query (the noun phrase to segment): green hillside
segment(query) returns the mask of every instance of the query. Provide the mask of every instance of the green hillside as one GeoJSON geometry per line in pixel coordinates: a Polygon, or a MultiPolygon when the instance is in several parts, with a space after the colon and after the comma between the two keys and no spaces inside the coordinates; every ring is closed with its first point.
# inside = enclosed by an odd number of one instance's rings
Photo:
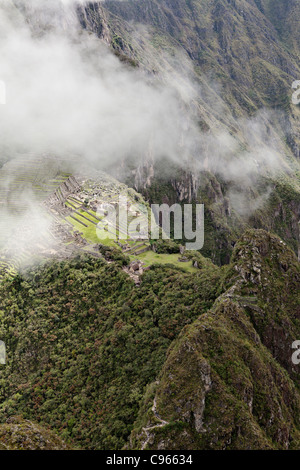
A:
{"type": "Polygon", "coordinates": [[[170,265],[153,267],[143,275],[141,285],[137,288],[122,270],[120,261],[108,265],[100,259],[81,257],[68,262],[52,263],[44,267],[31,270],[0,286],[1,310],[0,333],[7,346],[7,364],[1,367],[0,418],[5,422],[8,417],[18,415],[51,428],[72,445],[94,449],[120,449],[128,444],[131,433],[131,446],[142,448],[145,438],[140,428],[156,422],[151,415],[151,403],[155,392],[160,416],[170,424],[156,429],[147,444],[156,449],[162,436],[169,435],[165,448],[176,448],[184,435],[184,448],[222,448],[229,439],[233,448],[282,448],[299,446],[299,437],[297,373],[292,368],[290,346],[299,333],[299,301],[295,290],[299,284],[299,266],[292,252],[276,238],[262,231],[247,233],[237,245],[230,266],[221,269],[210,263],[203,263],[196,273],[188,274],[170,265]],[[203,366],[203,371],[212,369],[213,386],[203,388],[197,377],[203,366]],[[194,424],[193,417],[199,413],[198,421],[211,431],[203,436],[200,424],[194,424]],[[208,394],[204,418],[201,414],[202,393],[208,394]],[[269,429],[267,422],[271,413],[279,416],[269,429]],[[283,329],[288,336],[283,345],[280,339],[283,329]],[[221,409],[228,410],[224,417],[221,409]]]}

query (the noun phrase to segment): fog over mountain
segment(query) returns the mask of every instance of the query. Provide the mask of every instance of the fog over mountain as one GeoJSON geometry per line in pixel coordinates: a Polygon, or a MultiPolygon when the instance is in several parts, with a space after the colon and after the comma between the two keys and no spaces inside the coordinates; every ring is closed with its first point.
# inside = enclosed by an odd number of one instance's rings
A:
{"type": "Polygon", "coordinates": [[[1,6],[1,39],[2,77],[7,86],[7,105],[1,108],[1,144],[12,156],[17,152],[52,152],[57,155],[76,154],[89,161],[93,161],[99,166],[118,161],[131,154],[140,155],[145,153],[150,141],[155,157],[165,155],[179,160],[190,152],[196,138],[195,129],[186,127],[187,118],[182,113],[180,100],[176,95],[176,89],[156,83],[151,83],[144,74],[124,66],[109,50],[107,46],[88,34],[79,31],[74,12],[71,6],[63,7],[60,1],[44,7],[43,2],[19,3],[20,12],[15,6],[1,6]],[[178,136],[186,130],[185,145],[178,148],[178,136]],[[47,32],[45,24],[54,27],[47,32]],[[29,24],[24,20],[29,17],[29,24]]]}
{"type": "MultiPolygon", "coordinates": [[[[126,39],[133,42],[129,50],[124,39],[117,47],[112,38],[117,37],[114,23],[109,20],[110,11],[115,12],[116,2],[93,3],[69,1],[17,0],[13,2],[3,2],[0,7],[0,26],[1,80],[6,84],[6,104],[0,107],[1,126],[0,131],[1,161],[20,159],[22,167],[24,155],[31,159],[33,154],[46,162],[51,155],[68,161],[74,172],[82,162],[98,169],[108,169],[123,180],[135,174],[134,186],[137,190],[147,186],[155,173],[155,166],[164,161],[164,173],[171,179],[174,165],[192,173],[194,182],[191,188],[185,189],[180,181],[171,184],[183,187],[180,191],[194,193],[203,181],[203,172],[210,172],[229,184],[223,205],[243,218],[247,217],[267,204],[275,184],[269,179],[258,192],[254,189],[262,177],[275,178],[285,174],[292,177],[300,164],[286,144],[288,135],[282,125],[290,119],[286,110],[263,105],[249,114],[239,112],[224,98],[224,84],[207,69],[199,76],[194,59],[183,43],[170,41],[170,46],[153,48],[154,31],[151,22],[137,15],[137,21],[130,20],[131,8],[133,15],[138,2],[123,2],[119,13],[135,24],[134,30],[127,31],[127,23],[117,26],[126,39]],[[93,29],[96,24],[101,25],[100,33],[93,29]],[[134,63],[122,59],[128,56],[134,63]]],[[[34,192],[18,184],[19,197],[35,212],[36,230],[49,224],[41,211],[34,192]]],[[[14,233],[14,246],[23,246],[24,240],[19,239],[20,216],[3,207],[2,216],[2,233],[14,233]]],[[[5,190],[15,186],[15,172],[8,163],[5,167],[5,190]]]]}
{"type": "MultiPolygon", "coordinates": [[[[225,127],[218,124],[208,134],[201,132],[198,126],[199,115],[203,106],[210,112],[215,107],[215,112],[228,114],[224,104],[217,95],[217,90],[208,99],[203,97],[202,84],[197,83],[189,58],[178,51],[178,62],[185,62],[191,71],[180,69],[174,61],[169,71],[163,71],[155,76],[147,76],[142,69],[132,70],[118,60],[105,44],[80,29],[75,2],[45,2],[41,1],[15,2],[17,8],[10,2],[1,6],[1,73],[7,87],[7,105],[1,107],[1,140],[2,152],[13,156],[19,152],[52,152],[57,155],[75,154],[101,167],[133,156],[140,162],[150,153],[153,160],[165,157],[175,162],[194,161],[198,169],[209,168],[229,179],[240,178],[242,167],[244,178],[251,178],[260,164],[260,171],[273,172],[283,165],[282,156],[284,152],[283,144],[272,129],[270,122],[278,120],[275,112],[264,111],[251,118],[237,118],[234,124],[239,131],[235,136],[225,127]]],[[[166,59],[172,63],[172,57],[166,59]]],[[[218,84],[212,82],[212,88],[218,84]]]]}
{"type": "MultiPolygon", "coordinates": [[[[198,466],[196,450],[300,450],[300,177],[300,63],[300,0],[0,0],[0,450],[90,450],[113,451],[114,458],[135,455],[136,450],[190,452],[198,466]],[[155,218],[157,231],[149,230],[150,207],[155,204],[155,218]]],[[[105,463],[112,463],[103,452],[105,463]]]]}

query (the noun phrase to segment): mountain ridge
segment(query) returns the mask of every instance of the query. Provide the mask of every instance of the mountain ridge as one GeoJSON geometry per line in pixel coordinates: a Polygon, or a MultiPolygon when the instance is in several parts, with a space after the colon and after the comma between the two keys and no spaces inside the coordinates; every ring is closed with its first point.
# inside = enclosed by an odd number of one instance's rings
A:
{"type": "MultiPolygon", "coordinates": [[[[11,209],[18,219],[27,203],[25,188],[42,203],[57,246],[39,240],[28,252],[26,261],[18,240],[28,249],[29,233],[13,226],[11,250],[1,250],[0,315],[0,339],[5,343],[6,364],[0,364],[0,449],[32,449],[151,450],[300,450],[300,398],[299,365],[293,361],[293,346],[300,335],[300,269],[299,265],[300,173],[300,107],[291,103],[292,81],[300,78],[300,38],[297,26],[300,15],[300,3],[296,0],[130,0],[63,4],[58,0],[44,7],[38,0],[15,0],[31,45],[40,47],[49,36],[81,47],[76,59],[83,69],[92,57],[91,72],[103,73],[107,87],[110,78],[97,61],[106,56],[105,64],[134,84],[129,90],[135,98],[140,80],[148,90],[159,90],[160,107],[166,132],[178,116],[180,123],[172,143],[174,157],[161,145],[149,134],[140,147],[130,146],[130,155],[120,145],[110,155],[113,162],[97,147],[98,160],[87,170],[82,160],[88,155],[68,153],[62,166],[63,149],[57,148],[57,155],[22,155],[3,165],[0,172],[3,211],[11,209]],[[204,248],[199,251],[185,251],[184,240],[125,240],[119,235],[128,229],[118,222],[115,237],[99,239],[97,228],[102,218],[97,208],[117,207],[119,195],[124,195],[133,222],[138,216],[140,204],[205,204],[204,248]]],[[[113,80],[113,90],[121,101],[104,115],[110,126],[115,122],[110,115],[122,113],[127,106],[134,114],[145,94],[131,106],[122,96],[124,81],[113,80]]],[[[79,139],[87,117],[78,106],[82,124],[73,140],[79,139]]],[[[29,212],[23,212],[27,226],[38,233],[29,212]]],[[[142,108],[138,124],[147,118],[148,109],[142,108]]],[[[8,160],[5,148],[0,161],[8,160]]],[[[103,100],[108,88],[103,87],[103,100]]]]}

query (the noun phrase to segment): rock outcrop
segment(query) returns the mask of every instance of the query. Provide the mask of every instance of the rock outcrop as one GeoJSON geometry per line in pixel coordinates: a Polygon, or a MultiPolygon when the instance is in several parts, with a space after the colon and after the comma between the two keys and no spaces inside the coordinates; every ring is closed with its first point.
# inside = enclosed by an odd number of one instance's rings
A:
{"type": "Polygon", "coordinates": [[[25,420],[19,417],[12,417],[4,424],[0,424],[0,450],[71,450],[71,447],[67,444],[54,433],[39,425],[28,420],[25,420]]]}
{"type": "Polygon", "coordinates": [[[210,311],[202,315],[190,326],[186,326],[168,351],[167,358],[152,392],[142,410],[148,409],[154,397],[160,418],[168,422],[168,426],[154,427],[155,417],[149,411],[137,421],[144,424],[133,431],[130,442],[133,448],[164,449],[294,449],[300,446],[300,420],[299,366],[295,366],[292,361],[292,343],[300,335],[299,326],[300,312],[299,308],[300,276],[299,264],[295,256],[280,239],[263,231],[248,231],[236,245],[231,262],[231,266],[224,280],[227,290],[218,298],[210,311]]]}

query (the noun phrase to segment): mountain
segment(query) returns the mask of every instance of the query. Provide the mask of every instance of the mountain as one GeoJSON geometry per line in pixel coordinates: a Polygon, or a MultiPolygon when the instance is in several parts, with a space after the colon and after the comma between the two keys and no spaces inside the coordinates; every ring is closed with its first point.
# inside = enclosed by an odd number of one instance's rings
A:
{"type": "MultiPolygon", "coordinates": [[[[200,99],[221,100],[219,108],[211,109],[204,105],[201,111],[208,121],[201,124],[205,127],[215,125],[215,119],[233,127],[237,117],[252,114],[263,106],[288,111],[287,115],[279,117],[278,125],[289,138],[288,143],[292,152],[299,157],[299,119],[298,108],[291,107],[291,83],[299,78],[299,40],[297,32],[297,19],[300,13],[299,4],[296,0],[283,3],[279,1],[275,2],[243,1],[213,1],[185,0],[181,1],[135,0],[119,2],[115,1],[106,1],[103,7],[96,3],[80,8],[81,25],[110,41],[114,49],[127,55],[149,70],[156,70],[164,66],[164,62],[159,64],[158,57],[162,56],[162,52],[167,52],[163,57],[167,61],[172,62],[171,54],[182,52],[190,58],[193,71],[204,87],[208,88],[200,99]],[[214,82],[218,83],[219,98],[215,96],[214,82]],[[224,111],[221,116],[218,112],[221,106],[224,111]],[[132,27],[137,23],[141,29],[132,27]]],[[[178,55],[180,59],[172,65],[180,66],[179,61],[183,56],[178,55]]]]}
{"type": "Polygon", "coordinates": [[[299,266],[293,254],[276,238],[261,231],[247,232],[236,246],[225,283],[228,289],[216,300],[213,308],[201,316],[190,326],[186,326],[168,350],[166,360],[156,382],[150,386],[131,439],[131,445],[151,449],[177,449],[182,445],[188,449],[299,449],[299,375],[290,360],[291,345],[299,333],[299,295],[295,294],[299,281],[299,266]]]}
{"type": "Polygon", "coordinates": [[[0,425],[0,450],[71,450],[69,446],[64,443],[56,434],[37,425],[27,420],[23,420],[19,418],[12,418],[5,424],[0,425]]]}
{"type": "Polygon", "coordinates": [[[122,269],[124,261],[120,259],[108,265],[104,260],[82,256],[69,261],[50,263],[42,268],[36,268],[0,286],[1,310],[0,333],[7,347],[8,362],[1,370],[0,412],[1,422],[16,414],[49,427],[75,447],[98,449],[144,448],[157,449],[228,449],[288,449],[299,448],[299,377],[297,366],[292,363],[292,344],[299,336],[299,265],[293,252],[277,237],[260,230],[247,232],[237,244],[230,265],[220,269],[198,254],[193,254],[198,267],[192,274],[172,265],[155,265],[144,273],[138,288],[122,269]]]}
{"type": "Polygon", "coordinates": [[[140,191],[152,202],[190,202],[194,200],[205,203],[207,222],[205,254],[218,263],[228,263],[233,245],[247,227],[261,228],[275,232],[289,243],[297,254],[299,242],[299,107],[292,104],[292,83],[300,76],[299,63],[300,54],[297,21],[300,13],[298,1],[279,2],[231,1],[183,1],[133,0],[129,1],[107,1],[103,4],[93,3],[78,8],[79,19],[83,28],[94,33],[108,43],[119,57],[175,86],[182,100],[192,113],[201,131],[201,136],[193,155],[194,161],[185,161],[184,170],[180,163],[161,159],[157,161],[151,154],[151,148],[137,163],[124,165],[127,171],[118,169],[117,176],[140,191]],[[190,87],[194,90],[190,99],[190,87]],[[282,214],[283,205],[287,212],[282,214]]]}
{"type": "Polygon", "coordinates": [[[16,0],[0,7],[0,50],[3,54],[3,78],[9,77],[18,92],[0,112],[3,117],[0,152],[0,338],[4,359],[0,364],[0,449],[182,450],[298,450],[300,446],[300,384],[299,380],[300,290],[299,246],[300,188],[300,107],[292,103],[292,83],[300,79],[299,1],[295,0],[109,0],[98,2],[16,0]],[[134,229],[152,204],[204,204],[204,246],[200,251],[185,250],[185,239],[155,240],[136,235],[134,229]],[[128,220],[105,221],[111,208],[127,210],[128,220]]]}

